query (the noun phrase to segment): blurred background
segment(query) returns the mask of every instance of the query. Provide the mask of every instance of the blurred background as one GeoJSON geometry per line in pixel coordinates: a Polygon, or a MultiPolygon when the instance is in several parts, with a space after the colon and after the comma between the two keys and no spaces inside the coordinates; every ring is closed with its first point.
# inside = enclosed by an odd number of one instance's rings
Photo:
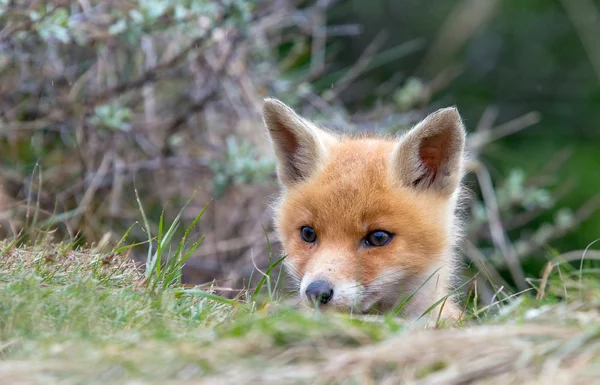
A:
{"type": "MultiPolygon", "coordinates": [[[[482,301],[490,301],[499,286],[522,291],[539,278],[546,262],[561,254],[581,250],[600,237],[600,0],[323,0],[313,1],[271,0],[102,0],[22,1],[0,0],[0,237],[24,242],[41,236],[48,241],[76,240],[79,244],[112,247],[127,233],[126,242],[132,244],[148,240],[142,224],[141,206],[155,232],[163,209],[167,220],[172,220],[191,197],[182,217],[186,226],[209,204],[192,237],[207,236],[185,267],[184,280],[189,283],[217,282],[222,287],[242,288],[255,267],[264,268],[269,264],[268,234],[274,256],[280,253],[268,210],[277,190],[273,156],[260,118],[263,97],[278,97],[321,125],[347,133],[373,131],[390,134],[403,132],[436,108],[457,105],[466,123],[472,157],[467,183],[473,194],[465,211],[469,218],[461,269],[466,278],[481,271],[485,278],[478,282],[482,301]]],[[[147,249],[144,244],[130,251],[134,258],[143,259],[147,249]]]]}

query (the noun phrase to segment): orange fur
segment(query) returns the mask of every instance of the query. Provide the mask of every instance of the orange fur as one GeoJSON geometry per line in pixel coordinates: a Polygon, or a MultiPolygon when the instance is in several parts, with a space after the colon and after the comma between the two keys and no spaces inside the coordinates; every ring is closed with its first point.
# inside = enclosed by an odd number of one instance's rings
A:
{"type": "MultiPolygon", "coordinates": [[[[299,117],[278,101],[266,100],[265,120],[278,156],[278,171],[284,188],[276,210],[275,225],[287,255],[285,263],[301,292],[311,280],[322,279],[332,283],[333,296],[327,307],[364,312],[376,305],[382,310],[388,309],[414,292],[427,278],[431,277],[404,308],[404,316],[414,319],[448,292],[453,271],[453,249],[457,236],[455,212],[459,186],[451,187],[462,175],[462,159],[464,132],[459,119],[461,133],[456,135],[460,155],[456,169],[443,169],[453,153],[444,146],[454,131],[445,131],[432,138],[425,127],[426,134],[416,145],[417,164],[415,170],[407,171],[408,164],[395,158],[403,156],[403,148],[411,149],[412,143],[399,144],[413,139],[409,136],[402,138],[337,137],[320,129],[299,117]],[[366,235],[375,230],[384,230],[394,235],[389,244],[379,247],[366,246],[363,241],[366,235]],[[318,237],[316,243],[307,243],[299,236],[302,226],[312,226],[318,237]],[[279,143],[271,128],[285,129],[291,119],[286,136],[292,136],[292,142],[279,143]],[[311,130],[317,139],[299,143],[294,130],[311,130]],[[297,147],[304,147],[301,173],[293,166],[297,147]],[[432,177],[431,181],[420,187],[422,176],[413,172],[426,172],[425,179],[432,177]],[[439,181],[440,188],[432,187],[441,176],[449,179],[439,181]],[[274,108],[277,112],[277,125],[272,121],[274,108]],[[437,137],[441,145],[430,147],[437,137]],[[286,173],[286,167],[291,167],[295,173],[286,173]]],[[[455,320],[460,314],[450,298],[443,307],[442,318],[455,320]]],[[[431,311],[433,318],[437,319],[437,312],[431,311]]],[[[436,123],[434,115],[428,124],[436,123]]]]}

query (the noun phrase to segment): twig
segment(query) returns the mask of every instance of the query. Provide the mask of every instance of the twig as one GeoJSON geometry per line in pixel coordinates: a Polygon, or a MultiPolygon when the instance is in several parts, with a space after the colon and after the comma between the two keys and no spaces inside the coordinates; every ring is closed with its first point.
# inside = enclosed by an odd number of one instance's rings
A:
{"type": "Polygon", "coordinates": [[[115,170],[112,181],[112,188],[109,197],[109,212],[111,215],[115,215],[119,212],[120,206],[120,199],[122,194],[124,182],[124,163],[119,157],[115,157],[114,162],[114,170],[115,170]]]}
{"type": "MultiPolygon", "coordinates": [[[[139,88],[149,83],[154,82],[160,79],[159,71],[168,70],[174,67],[181,61],[187,57],[190,52],[197,49],[204,50],[210,45],[214,43],[211,39],[211,34],[206,35],[196,38],[184,49],[167,61],[160,63],[148,69],[139,77],[132,81],[120,84],[93,96],[87,102],[87,106],[93,106],[105,102],[105,101],[130,90],[139,88]]],[[[219,23],[226,19],[230,14],[225,12],[213,23],[219,23]]]]}
{"type": "MultiPolygon", "coordinates": [[[[165,138],[168,138],[178,131],[179,128],[186,122],[190,115],[192,115],[202,110],[205,106],[209,99],[217,90],[221,80],[221,76],[225,73],[231,59],[236,51],[237,45],[243,36],[236,32],[232,32],[235,34],[229,48],[229,50],[221,61],[219,67],[212,75],[207,86],[205,86],[201,95],[197,99],[188,109],[185,113],[174,119],[166,131],[165,138]]],[[[163,147],[163,154],[166,150],[167,146],[163,147]]],[[[165,141],[166,144],[169,141],[165,141]]]]}
{"type": "Polygon", "coordinates": [[[499,114],[498,108],[494,106],[488,106],[484,111],[476,127],[475,132],[485,132],[491,130],[499,114]]]}
{"type": "MultiPolygon", "coordinates": [[[[90,204],[104,177],[107,172],[113,156],[112,153],[107,153],[103,158],[101,163],[99,167],[91,181],[89,187],[84,194],[76,210],[76,213],[73,219],[77,222],[80,217],[86,210],[90,204]]],[[[78,227],[76,223],[71,225],[74,227],[78,227]]]]}
{"type": "Polygon", "coordinates": [[[61,129],[52,125],[64,119],[65,115],[62,111],[58,110],[53,110],[46,115],[38,119],[31,121],[21,122],[17,121],[17,122],[4,123],[0,122],[0,134],[8,134],[14,131],[33,131],[45,129],[51,131],[59,131],[61,129]]]}
{"type": "MultiPolygon", "coordinates": [[[[255,236],[246,236],[244,237],[234,238],[226,240],[219,241],[215,243],[214,247],[209,247],[201,248],[193,255],[196,257],[204,257],[212,255],[218,253],[222,253],[242,249],[251,245],[256,244],[261,244],[266,243],[266,238],[261,237],[261,241],[258,243],[255,236]]],[[[273,244],[278,242],[276,239],[277,236],[275,232],[272,232],[267,235],[272,245],[273,244]]]]}
{"type": "Polygon", "coordinates": [[[0,43],[2,43],[9,39],[12,35],[20,31],[28,30],[35,25],[43,21],[47,18],[55,13],[59,9],[63,6],[59,4],[43,15],[37,20],[33,20],[31,19],[20,24],[10,30],[6,31],[8,30],[10,24],[6,26],[3,30],[0,31],[0,43]]]}
{"type": "MultiPolygon", "coordinates": [[[[126,177],[141,171],[151,171],[163,168],[169,168],[184,169],[197,168],[210,173],[208,166],[209,161],[208,158],[203,158],[181,157],[175,156],[173,157],[160,157],[123,164],[116,162],[114,166],[104,174],[104,178],[98,185],[99,188],[109,186],[115,182],[116,175],[120,175],[118,180],[122,182],[126,177]]],[[[97,172],[87,172],[83,180],[70,186],[57,194],[57,199],[62,200],[79,190],[83,184],[90,182],[95,176],[97,172]]]]}
{"type": "Polygon", "coordinates": [[[480,252],[474,244],[467,240],[464,244],[464,250],[468,258],[477,265],[479,271],[483,272],[492,283],[496,286],[508,286],[507,284],[498,271],[490,264],[486,264],[485,260],[486,260],[485,256],[480,252]]]}
{"type": "Polygon", "coordinates": [[[312,37],[311,52],[310,75],[311,77],[315,77],[321,74],[325,68],[325,45],[327,40],[326,17],[326,10],[328,6],[329,0],[318,0],[313,10],[312,19],[312,37]]]}
{"type": "Polygon", "coordinates": [[[92,96],[87,100],[86,105],[93,106],[104,103],[106,101],[126,92],[142,87],[150,83],[160,80],[161,76],[160,71],[170,69],[176,66],[181,60],[185,59],[191,50],[198,49],[201,45],[200,49],[207,49],[203,44],[207,44],[208,37],[202,37],[194,40],[185,48],[172,58],[155,66],[148,69],[136,79],[128,82],[121,83],[109,89],[92,96]]]}
{"type": "Polygon", "coordinates": [[[594,3],[590,0],[561,0],[577,31],[598,78],[600,81],[600,48],[598,45],[598,36],[600,36],[600,13],[594,3]]]}
{"type": "Polygon", "coordinates": [[[546,286],[547,288],[548,279],[553,269],[553,264],[549,262],[548,262],[545,267],[543,272],[542,277],[536,297],[539,300],[544,298],[545,294],[546,286]]]}
{"type": "Polygon", "coordinates": [[[499,139],[513,134],[531,126],[539,122],[541,118],[539,112],[530,112],[522,116],[490,130],[477,131],[469,136],[467,141],[470,148],[478,150],[486,145],[499,139]]]}
{"type": "Polygon", "coordinates": [[[425,93],[424,95],[425,101],[429,102],[432,96],[439,91],[444,89],[455,79],[463,72],[463,66],[455,64],[451,64],[444,68],[435,75],[432,80],[428,82],[425,88],[425,93]]]}
{"type": "Polygon", "coordinates": [[[517,256],[520,260],[529,256],[552,240],[560,237],[566,234],[571,230],[579,225],[600,209],[600,193],[589,200],[576,211],[572,222],[566,226],[554,226],[551,231],[550,231],[542,237],[532,237],[527,241],[523,242],[519,248],[517,256]]]}
{"type": "Polygon", "coordinates": [[[369,63],[377,52],[381,48],[387,37],[387,33],[383,30],[372,41],[361,55],[355,65],[351,67],[348,71],[337,83],[335,87],[326,91],[323,95],[323,99],[329,102],[333,100],[350,84],[359,76],[361,75],[368,66],[369,63]]]}
{"type": "Polygon", "coordinates": [[[482,193],[489,221],[490,233],[494,244],[501,252],[514,280],[515,284],[519,290],[524,290],[527,288],[525,279],[525,275],[516,253],[512,245],[508,240],[505,231],[501,222],[495,193],[491,178],[486,168],[481,164],[475,171],[482,193]]]}
{"type": "Polygon", "coordinates": [[[362,29],[361,25],[357,24],[344,24],[340,25],[332,25],[326,26],[325,31],[326,35],[331,37],[348,36],[353,36],[360,35],[362,29]]]}
{"type": "Polygon", "coordinates": [[[457,4],[444,22],[439,31],[435,40],[431,45],[421,65],[421,71],[427,77],[436,72],[440,64],[445,66],[471,37],[477,33],[478,29],[484,25],[493,16],[497,9],[500,2],[499,0],[463,0],[457,4]]]}
{"type": "Polygon", "coordinates": [[[600,261],[600,250],[586,250],[573,250],[559,255],[553,258],[551,262],[554,264],[558,264],[566,262],[581,261],[584,257],[585,253],[585,260],[591,260],[600,261]]]}
{"type": "Polygon", "coordinates": [[[497,271],[489,264],[485,263],[485,257],[473,244],[467,241],[467,243],[463,249],[464,254],[474,263],[479,271],[486,275],[487,280],[480,280],[482,281],[475,280],[474,283],[476,298],[481,296],[483,302],[490,305],[495,299],[494,291],[498,292],[504,287],[505,283],[503,284],[504,281],[497,271]],[[500,289],[494,289],[498,287],[499,285],[500,289]]]}
{"type": "MultiPolygon", "coordinates": [[[[154,84],[150,83],[142,87],[142,93],[144,109],[145,121],[149,135],[148,135],[153,146],[157,147],[166,140],[160,133],[155,125],[157,113],[156,92],[154,84]]],[[[141,40],[141,48],[144,53],[145,58],[144,67],[147,70],[153,68],[157,65],[157,56],[155,44],[152,38],[148,36],[144,36],[141,40]]]]}
{"type": "MultiPolygon", "coordinates": [[[[505,229],[508,231],[523,227],[547,211],[547,208],[538,208],[538,209],[522,212],[513,215],[509,212],[504,214],[502,220],[505,229]]],[[[569,193],[575,185],[574,180],[568,180],[556,190],[553,195],[553,201],[558,201],[569,193]]],[[[487,220],[480,224],[480,227],[472,232],[475,237],[479,237],[490,238],[488,223],[487,220]]],[[[503,208],[504,211],[509,211],[512,205],[503,208]]]]}
{"type": "Polygon", "coordinates": [[[569,148],[565,148],[560,151],[548,162],[546,164],[536,177],[532,178],[529,183],[533,187],[546,185],[545,180],[549,177],[556,177],[556,173],[572,155],[572,150],[569,148]]]}

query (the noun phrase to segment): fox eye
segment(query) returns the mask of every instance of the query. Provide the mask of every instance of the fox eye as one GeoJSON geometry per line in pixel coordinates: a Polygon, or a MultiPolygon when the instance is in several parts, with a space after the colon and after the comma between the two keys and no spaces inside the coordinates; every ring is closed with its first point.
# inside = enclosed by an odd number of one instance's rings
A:
{"type": "Polygon", "coordinates": [[[370,233],[366,236],[364,241],[367,246],[371,246],[378,247],[387,245],[392,239],[393,235],[388,232],[380,230],[377,230],[370,233]]]}
{"type": "Polygon", "coordinates": [[[304,241],[309,243],[313,243],[316,241],[317,237],[316,232],[311,227],[307,226],[303,226],[300,230],[300,232],[301,236],[304,241]]]}

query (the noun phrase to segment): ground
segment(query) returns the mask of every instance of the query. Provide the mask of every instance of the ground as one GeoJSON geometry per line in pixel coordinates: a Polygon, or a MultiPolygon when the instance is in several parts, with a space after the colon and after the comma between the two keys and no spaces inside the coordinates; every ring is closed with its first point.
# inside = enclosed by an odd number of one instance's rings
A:
{"type": "Polygon", "coordinates": [[[163,284],[120,254],[92,249],[74,249],[72,245],[18,244],[5,242],[0,247],[0,384],[205,384],[333,383],[356,384],[466,384],[590,384],[600,382],[600,284],[594,271],[557,263],[541,281],[533,281],[535,291],[507,298],[485,310],[467,306],[464,323],[425,330],[421,324],[410,325],[395,316],[364,316],[323,313],[290,307],[275,286],[276,277],[269,277],[255,296],[253,290],[241,293],[237,299],[229,300],[210,294],[210,287],[185,289],[174,281],[163,284]]]}

